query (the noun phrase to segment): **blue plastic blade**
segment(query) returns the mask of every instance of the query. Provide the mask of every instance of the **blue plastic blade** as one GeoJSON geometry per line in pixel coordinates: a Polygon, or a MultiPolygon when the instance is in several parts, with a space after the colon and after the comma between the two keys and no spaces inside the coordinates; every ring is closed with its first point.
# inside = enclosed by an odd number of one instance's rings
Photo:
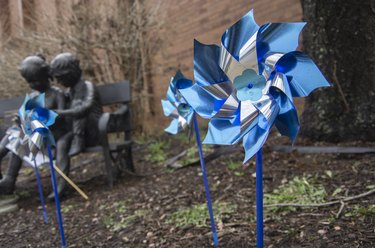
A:
{"type": "Polygon", "coordinates": [[[203,44],[196,40],[194,40],[194,75],[196,83],[201,86],[204,86],[228,81],[228,78],[224,72],[223,72],[218,63],[220,58],[220,47],[216,45],[207,45],[203,44]]]}
{"type": "Polygon", "coordinates": [[[284,55],[276,64],[276,71],[284,74],[288,77],[290,85],[291,90],[293,97],[304,97],[308,95],[317,88],[322,87],[326,87],[330,86],[330,84],[323,75],[319,69],[315,64],[310,57],[303,53],[298,51],[294,51],[284,55]]]}
{"type": "Polygon", "coordinates": [[[257,36],[257,47],[258,63],[260,75],[263,71],[264,67],[263,63],[265,62],[267,52],[268,53],[287,53],[295,50],[298,45],[299,35],[305,24],[306,23],[268,23],[260,27],[257,36]]]}
{"type": "Polygon", "coordinates": [[[203,144],[212,144],[227,145],[231,145],[236,143],[241,139],[243,135],[241,132],[240,125],[233,125],[229,120],[225,120],[213,119],[209,122],[208,129],[208,131],[206,136],[203,142],[203,144]]]}
{"type": "Polygon", "coordinates": [[[239,54],[241,49],[248,40],[256,33],[259,28],[257,24],[254,19],[253,10],[251,10],[223,33],[221,40],[223,45],[232,56],[239,62],[239,54]]]}
{"type": "Polygon", "coordinates": [[[174,106],[170,101],[166,100],[161,100],[163,112],[165,116],[170,116],[171,113],[175,110],[176,110],[175,104],[174,106]]]}
{"type": "Polygon", "coordinates": [[[173,119],[170,124],[166,129],[163,130],[166,132],[174,135],[177,134],[180,130],[181,132],[181,128],[179,127],[179,123],[177,119],[173,119]]]}
{"type": "Polygon", "coordinates": [[[261,149],[265,142],[267,138],[269,133],[269,129],[263,129],[256,125],[243,137],[243,144],[245,151],[245,155],[243,163],[245,163],[250,159],[261,149]]]}
{"type": "Polygon", "coordinates": [[[181,94],[190,106],[203,118],[209,119],[210,118],[215,114],[215,98],[211,95],[209,94],[199,86],[196,84],[192,85],[194,86],[187,88],[179,90],[181,94]]]}

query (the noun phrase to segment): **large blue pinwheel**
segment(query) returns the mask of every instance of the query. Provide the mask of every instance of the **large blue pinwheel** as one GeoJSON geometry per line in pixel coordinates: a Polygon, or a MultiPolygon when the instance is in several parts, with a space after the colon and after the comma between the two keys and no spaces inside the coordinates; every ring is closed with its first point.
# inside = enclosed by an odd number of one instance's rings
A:
{"type": "Polygon", "coordinates": [[[186,88],[192,86],[192,81],[184,77],[184,75],[178,70],[175,75],[175,76],[171,78],[169,87],[166,96],[168,100],[161,100],[164,113],[165,116],[173,118],[170,124],[165,130],[165,131],[171,134],[177,134],[191,124],[192,118],[194,113],[192,108],[187,104],[185,100],[179,92],[179,88],[180,89],[186,88]]]}
{"type": "Polygon", "coordinates": [[[214,144],[231,145],[243,140],[243,145],[245,149],[244,163],[257,153],[256,166],[256,198],[257,220],[257,248],[263,247],[263,203],[262,168],[262,147],[274,123],[281,134],[289,137],[294,142],[299,128],[298,116],[293,101],[293,97],[304,97],[316,88],[329,86],[329,84],[312,60],[306,55],[295,50],[298,44],[299,34],[305,23],[269,23],[260,27],[256,24],[251,10],[236,23],[225,31],[221,39],[221,46],[200,44],[198,40],[194,42],[194,74],[196,83],[191,87],[181,90],[181,93],[198,114],[205,118],[210,119],[208,133],[203,143],[214,144]]]}
{"type": "Polygon", "coordinates": [[[252,9],[236,23],[225,31],[221,39],[221,46],[200,44],[198,40],[194,42],[194,73],[196,84],[186,89],[182,89],[181,93],[198,114],[205,118],[210,119],[208,133],[203,143],[229,145],[234,144],[242,140],[245,151],[244,163],[253,156],[263,145],[273,124],[277,127],[281,134],[288,136],[294,142],[299,128],[299,123],[296,109],[293,103],[293,97],[304,97],[318,87],[329,86],[329,84],[311,59],[306,55],[295,50],[298,45],[299,34],[305,23],[269,23],[260,27],[255,23],[252,9]]]}

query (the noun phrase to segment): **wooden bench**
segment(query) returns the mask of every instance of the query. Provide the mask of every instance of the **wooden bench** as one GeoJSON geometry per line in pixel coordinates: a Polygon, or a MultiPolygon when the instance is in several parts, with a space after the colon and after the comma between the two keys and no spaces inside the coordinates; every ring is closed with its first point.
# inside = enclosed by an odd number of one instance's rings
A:
{"type": "MultiPolygon", "coordinates": [[[[131,125],[131,114],[129,104],[131,100],[130,87],[129,81],[121,81],[112,84],[98,85],[97,89],[99,93],[103,107],[107,109],[113,109],[113,105],[117,105],[113,111],[105,112],[102,115],[98,123],[100,132],[101,142],[99,146],[91,147],[87,147],[84,152],[85,153],[102,152],[104,157],[105,165],[109,186],[112,187],[117,176],[122,172],[127,171],[134,172],[134,168],[132,156],[131,125]],[[121,138],[114,141],[112,135],[121,138]]],[[[11,120],[14,115],[22,104],[24,96],[0,100],[0,122],[1,138],[5,133],[6,129],[11,125],[11,120]]]]}

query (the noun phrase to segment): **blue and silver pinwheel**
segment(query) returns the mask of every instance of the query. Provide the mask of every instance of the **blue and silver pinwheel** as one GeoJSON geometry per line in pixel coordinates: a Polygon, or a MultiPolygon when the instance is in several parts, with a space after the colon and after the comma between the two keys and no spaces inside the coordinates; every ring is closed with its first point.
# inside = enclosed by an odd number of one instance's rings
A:
{"type": "MultiPolygon", "coordinates": [[[[46,148],[48,152],[51,176],[54,193],[56,207],[60,233],[63,248],[65,248],[66,244],[59,197],[58,195],[56,178],[54,170],[51,146],[56,144],[52,133],[48,127],[54,124],[57,114],[55,112],[45,108],[45,94],[43,93],[31,98],[27,94],[24,101],[18,112],[21,122],[21,127],[28,141],[30,153],[35,157],[38,152],[45,148],[46,148]]],[[[40,181],[36,163],[34,158],[35,166],[34,167],[36,172],[38,183],[38,187],[40,187],[40,181]]],[[[43,208],[45,213],[43,195],[41,189],[39,189],[43,208]]]]}
{"type": "Polygon", "coordinates": [[[166,96],[168,100],[161,100],[164,113],[165,116],[173,118],[170,124],[165,130],[167,132],[171,134],[177,134],[191,124],[194,112],[193,110],[187,103],[180,93],[179,90],[190,87],[193,85],[191,80],[187,79],[182,73],[182,72],[178,70],[175,75],[175,76],[171,78],[169,87],[166,96]]]}
{"type": "Polygon", "coordinates": [[[188,79],[178,70],[175,75],[175,76],[171,78],[169,87],[167,93],[167,100],[162,100],[162,105],[165,116],[174,118],[170,124],[165,130],[167,132],[171,134],[176,134],[181,131],[188,126],[193,122],[200,161],[204,185],[208,210],[210,218],[211,227],[214,244],[216,248],[218,245],[218,237],[216,229],[209,186],[203,153],[202,145],[200,137],[197,118],[195,113],[193,109],[187,102],[181,94],[180,91],[184,89],[189,88],[193,86],[192,81],[188,79]]]}
{"type": "Polygon", "coordinates": [[[38,151],[39,151],[44,147],[48,145],[55,145],[55,141],[52,133],[48,127],[54,124],[57,115],[55,112],[45,108],[45,95],[44,93],[31,98],[29,95],[26,96],[24,101],[18,112],[21,122],[21,127],[25,135],[28,139],[29,149],[33,156],[35,157],[38,151]]]}
{"type": "Polygon", "coordinates": [[[229,145],[234,144],[242,140],[245,151],[244,163],[251,158],[263,145],[274,123],[280,133],[289,137],[293,143],[297,135],[299,127],[297,112],[293,102],[293,97],[304,97],[318,87],[325,87],[330,85],[315,64],[307,55],[295,50],[298,45],[299,34],[306,23],[269,23],[259,27],[254,20],[253,11],[251,10],[237,22],[225,31],[221,39],[221,46],[202,44],[195,40],[194,45],[194,73],[196,84],[180,91],[189,104],[201,117],[210,119],[208,133],[203,143],[229,145]]]}

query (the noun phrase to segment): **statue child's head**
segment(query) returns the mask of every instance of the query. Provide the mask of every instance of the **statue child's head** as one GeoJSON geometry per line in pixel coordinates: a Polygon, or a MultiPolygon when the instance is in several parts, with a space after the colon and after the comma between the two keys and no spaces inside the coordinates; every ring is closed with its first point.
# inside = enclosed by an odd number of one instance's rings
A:
{"type": "Polygon", "coordinates": [[[20,64],[20,72],[22,76],[27,82],[31,88],[40,92],[45,92],[50,86],[50,79],[51,77],[49,73],[49,66],[45,59],[42,55],[38,54],[39,55],[34,55],[26,57],[20,64]]]}
{"type": "Polygon", "coordinates": [[[51,63],[51,72],[52,76],[56,79],[59,84],[61,84],[66,87],[72,87],[74,86],[80,81],[82,72],[80,66],[79,60],[73,55],[70,53],[61,53],[54,58],[51,63]]]}

